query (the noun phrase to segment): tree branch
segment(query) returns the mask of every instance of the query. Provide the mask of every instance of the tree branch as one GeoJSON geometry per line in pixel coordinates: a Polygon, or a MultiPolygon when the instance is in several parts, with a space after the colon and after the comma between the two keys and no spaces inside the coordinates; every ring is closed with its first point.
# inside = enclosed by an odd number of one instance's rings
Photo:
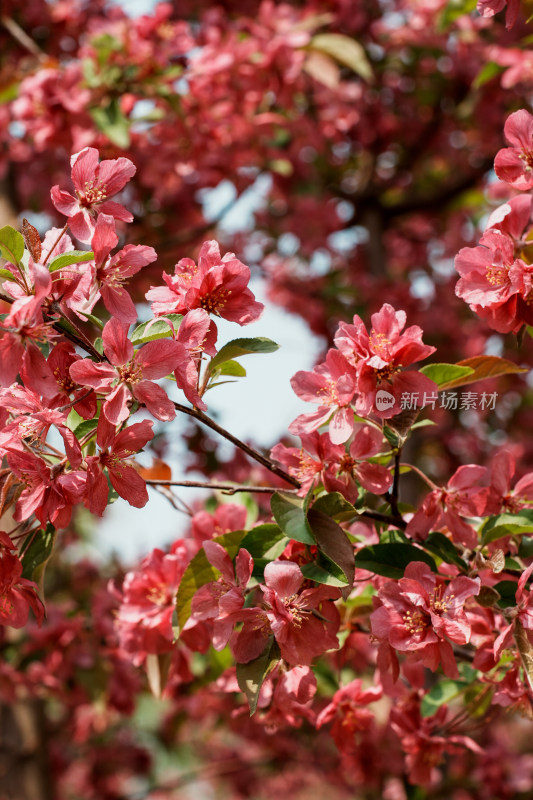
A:
{"type": "Polygon", "coordinates": [[[174,401],[174,407],[179,411],[192,417],[207,426],[232,443],[270,471],[297,488],[300,488],[300,484],[297,480],[287,473],[268,458],[233,435],[215,422],[201,411],[197,409],[188,407],[174,401]]]}
{"type": "MultiPolygon", "coordinates": [[[[195,481],[178,481],[168,480],[146,479],[146,484],[155,487],[159,486],[166,487],[174,486],[185,487],[191,487],[221,490],[223,494],[231,495],[240,492],[267,493],[271,494],[279,491],[279,487],[267,487],[261,486],[257,487],[249,485],[239,484],[230,484],[195,481]]],[[[296,493],[296,490],[288,490],[284,489],[284,493],[296,493]]]]}

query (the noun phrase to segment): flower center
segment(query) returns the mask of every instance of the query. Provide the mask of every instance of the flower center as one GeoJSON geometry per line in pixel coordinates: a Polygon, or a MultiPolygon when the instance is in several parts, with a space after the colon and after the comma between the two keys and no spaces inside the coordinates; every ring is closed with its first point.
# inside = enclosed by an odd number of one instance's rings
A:
{"type": "Polygon", "coordinates": [[[200,307],[204,309],[207,313],[211,313],[220,316],[219,309],[223,309],[233,291],[224,288],[220,288],[212,293],[203,296],[200,300],[200,307]]]}
{"type": "Polygon", "coordinates": [[[417,610],[415,611],[407,611],[403,616],[404,623],[409,633],[422,633],[429,625],[429,620],[426,614],[417,610]]]}
{"type": "Polygon", "coordinates": [[[101,202],[106,199],[107,194],[105,186],[100,183],[97,179],[94,179],[85,183],[84,188],[84,192],[82,196],[80,196],[80,205],[89,208],[94,205],[101,202]]]}
{"type": "Polygon", "coordinates": [[[118,374],[121,383],[135,384],[141,381],[143,377],[143,373],[142,366],[135,363],[134,358],[130,362],[122,367],[118,368],[118,374]]]}

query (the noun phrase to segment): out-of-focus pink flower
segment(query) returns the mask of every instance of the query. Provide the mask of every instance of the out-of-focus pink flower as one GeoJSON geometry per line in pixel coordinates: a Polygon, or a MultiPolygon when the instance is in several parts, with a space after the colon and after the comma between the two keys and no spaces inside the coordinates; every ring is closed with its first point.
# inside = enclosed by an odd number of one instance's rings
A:
{"type": "Polygon", "coordinates": [[[127,573],[119,594],[121,602],[116,615],[116,626],[121,647],[133,656],[133,660],[136,665],[142,664],[149,652],[154,654],[168,652],[173,649],[174,633],[172,625],[172,619],[175,609],[176,593],[182,576],[194,552],[185,542],[181,541],[167,554],[159,549],[154,549],[142,562],[138,569],[127,573]]]}
{"type": "Polygon", "coordinates": [[[383,696],[382,686],[372,686],[364,690],[361,679],[355,679],[335,693],[331,703],[325,707],[317,717],[317,729],[328,723],[333,722],[331,734],[337,746],[342,753],[350,753],[355,751],[359,744],[357,735],[368,730],[374,719],[374,714],[365,707],[369,704],[378,700],[383,696]]]}
{"type": "Polygon", "coordinates": [[[21,628],[26,624],[30,607],[33,611],[40,626],[44,615],[44,607],[36,592],[37,587],[34,582],[22,577],[23,565],[15,551],[16,549],[8,534],[0,531],[0,625],[7,625],[14,628],[21,628]]]}
{"type": "Polygon", "coordinates": [[[109,199],[121,191],[136,172],[136,166],[128,159],[123,157],[100,162],[98,149],[87,147],[71,156],[71,175],[76,197],[63,190],[57,185],[51,188],[52,201],[57,210],[68,217],[68,223],[72,234],[85,244],[90,242],[95,230],[95,221],[98,213],[104,213],[116,219],[128,222],[133,221],[133,215],[120,204],[109,199]]]}
{"type": "Polygon", "coordinates": [[[507,5],[506,18],[506,27],[509,31],[513,27],[517,19],[520,7],[520,0],[478,0],[477,5],[477,11],[484,17],[491,17],[503,10],[507,5]]]}

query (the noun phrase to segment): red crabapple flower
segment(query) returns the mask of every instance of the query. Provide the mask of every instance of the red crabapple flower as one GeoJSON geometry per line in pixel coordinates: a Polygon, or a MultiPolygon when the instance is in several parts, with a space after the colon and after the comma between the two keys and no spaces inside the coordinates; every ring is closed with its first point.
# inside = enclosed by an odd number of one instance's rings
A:
{"type": "Polygon", "coordinates": [[[533,116],[523,108],[509,115],[505,123],[504,134],[506,139],[510,146],[502,149],[496,154],[494,165],[495,172],[499,179],[506,182],[516,189],[524,191],[533,188],[533,116]]]}
{"type": "Polygon", "coordinates": [[[285,467],[288,473],[297,479],[301,484],[298,494],[305,496],[310,487],[320,478],[329,492],[338,491],[351,502],[357,499],[358,491],[354,478],[367,490],[375,494],[383,494],[389,489],[392,482],[392,475],[387,468],[379,464],[369,463],[365,460],[379,454],[382,448],[382,433],[372,426],[355,425],[355,436],[348,453],[344,445],[333,445],[329,435],[316,432],[300,435],[302,448],[288,448],[282,444],[276,445],[271,451],[271,456],[285,467]]]}
{"type": "Polygon", "coordinates": [[[486,320],[491,327],[500,332],[517,332],[524,323],[529,324],[533,323],[533,314],[529,297],[533,297],[533,268],[522,260],[515,258],[515,251],[512,238],[491,227],[480,240],[480,245],[473,248],[461,248],[455,260],[455,268],[461,277],[456,285],[455,294],[469,304],[474,313],[486,320]]]}
{"type": "Polygon", "coordinates": [[[500,632],[494,644],[494,654],[497,661],[500,658],[502,651],[510,645],[518,625],[520,625],[529,632],[531,637],[533,629],[533,594],[527,588],[527,583],[533,571],[533,564],[530,564],[520,577],[515,594],[516,606],[512,611],[513,618],[511,623],[500,632]]]}
{"type": "Polygon", "coordinates": [[[355,751],[358,746],[356,735],[368,730],[374,721],[374,714],[365,707],[369,704],[378,700],[383,696],[383,690],[381,686],[371,686],[364,690],[360,679],[355,679],[337,691],[334,695],[331,703],[322,710],[317,719],[316,725],[317,729],[333,720],[331,735],[340,751],[346,754],[355,751]]]}
{"type": "Polygon", "coordinates": [[[195,541],[199,544],[208,539],[234,531],[244,530],[246,526],[246,521],[248,514],[246,507],[242,505],[234,503],[224,503],[216,508],[212,515],[204,510],[197,511],[191,519],[191,534],[195,541]]]}
{"type": "Polygon", "coordinates": [[[480,589],[480,580],[460,576],[451,580],[447,586],[443,579],[433,573],[428,565],[423,562],[411,562],[406,568],[404,575],[399,581],[387,580],[378,592],[379,607],[370,616],[372,632],[377,638],[388,642],[393,649],[406,653],[417,652],[425,667],[435,671],[441,662],[446,676],[459,677],[450,641],[459,644],[466,644],[470,641],[471,627],[464,610],[464,605],[468,598],[478,594],[480,589]]]}
{"type": "Polygon", "coordinates": [[[118,242],[113,217],[103,213],[98,216],[91,244],[95,256],[94,264],[91,264],[92,279],[87,288],[84,299],[71,306],[76,313],[90,313],[100,296],[109,314],[122,322],[130,324],[137,320],[137,312],[129,293],[124,289],[122,284],[144,267],[156,260],[157,254],[152,247],[140,245],[127,245],[109,259],[109,254],[118,242]]]}
{"type": "Polygon", "coordinates": [[[327,354],[325,363],[320,364],[312,371],[298,371],[291,379],[291,386],[298,397],[305,401],[316,404],[320,407],[313,413],[300,415],[289,425],[289,431],[297,435],[308,434],[316,430],[322,425],[329,421],[329,434],[333,444],[341,444],[347,441],[352,433],[354,425],[354,414],[350,405],[356,392],[356,372],[340,352],[331,348],[327,354]]]}
{"type": "Polygon", "coordinates": [[[271,629],[280,648],[282,658],[292,665],[309,665],[315,657],[330,649],[337,649],[339,645],[336,634],[339,626],[340,618],[333,601],[341,595],[338,589],[327,585],[301,590],[304,577],[298,565],[292,561],[272,561],[265,567],[264,574],[265,585],[261,586],[264,601],[267,607],[264,613],[269,621],[271,629]]]}
{"type": "Polygon", "coordinates": [[[219,544],[210,540],[203,541],[203,547],[208,560],[221,574],[218,580],[207,583],[198,590],[192,600],[192,618],[199,620],[212,620],[213,626],[213,634],[212,638],[213,646],[216,650],[222,650],[227,644],[233,631],[234,623],[243,616],[238,614],[243,607],[245,598],[244,593],[251,576],[253,568],[253,560],[249,552],[242,547],[235,558],[235,568],[227,551],[219,544]]]}
{"type": "Polygon", "coordinates": [[[51,198],[56,209],[67,217],[70,230],[81,242],[89,243],[95,231],[95,219],[100,212],[119,220],[130,223],[134,216],[120,204],[109,199],[121,191],[136,172],[136,166],[128,159],[123,157],[100,162],[98,149],[87,147],[71,156],[71,175],[76,197],[55,185],[51,190],[51,198]]]}
{"type": "Polygon", "coordinates": [[[175,415],[175,408],[163,388],[152,382],[171,373],[187,356],[183,345],[168,339],[149,342],[136,352],[127,336],[129,325],[112,318],[106,324],[102,333],[104,353],[110,363],[96,363],[89,359],[84,359],[71,364],[70,375],[77,384],[93,388],[98,394],[107,396],[103,404],[103,411],[109,422],[117,425],[125,421],[129,415],[128,401],[135,400],[144,405],[153,416],[164,421],[173,419],[175,415]]]}
{"type": "Polygon", "coordinates": [[[174,544],[170,553],[165,553],[159,549],[154,549],[141,563],[138,569],[127,573],[120,594],[121,603],[116,616],[116,626],[121,648],[133,655],[133,663],[138,666],[143,663],[147,655],[172,651],[175,639],[172,623],[172,618],[175,610],[176,594],[180,581],[193,554],[183,541],[174,544]]]}
{"type": "Polygon", "coordinates": [[[530,507],[533,502],[533,473],[528,473],[518,480],[515,486],[511,490],[511,484],[515,469],[515,461],[513,455],[507,449],[495,454],[490,468],[491,472],[490,488],[485,514],[517,513],[525,507],[530,507]]]}
{"type": "Polygon", "coordinates": [[[388,418],[400,413],[402,395],[408,395],[416,406],[424,405],[424,397],[434,394],[437,388],[435,383],[418,371],[402,372],[404,368],[434,353],[437,349],[422,342],[422,330],[418,325],[411,326],[402,333],[407,318],[404,311],[396,311],[390,304],[384,304],[380,310],[371,317],[372,327],[369,335],[359,315],[354,315],[353,324],[341,322],[335,337],[335,345],[357,372],[357,396],[355,407],[358,414],[365,416],[372,412],[381,418],[388,418]],[[376,395],[380,389],[394,397],[389,406],[381,409],[376,407],[376,395]]]}
{"type": "Polygon", "coordinates": [[[152,287],[146,294],[147,300],[152,303],[152,311],[157,317],[169,313],[185,313],[193,309],[202,308],[208,313],[242,325],[246,325],[258,319],[262,314],[264,306],[256,300],[248,285],[250,278],[250,269],[237,259],[233,253],[227,253],[221,258],[218,242],[211,240],[204,243],[200,250],[198,264],[188,258],[182,259],[176,264],[174,277],[163,272],[163,277],[166,287],[152,287]]]}
{"type": "Polygon", "coordinates": [[[343,445],[333,445],[328,434],[319,434],[316,430],[311,433],[300,435],[301,443],[301,448],[291,447],[289,448],[282,444],[277,444],[270,452],[271,457],[280,463],[290,475],[300,482],[299,496],[305,496],[312,485],[316,484],[319,479],[326,481],[326,472],[332,461],[339,462],[347,454],[343,445]]]}
{"type": "Polygon", "coordinates": [[[478,0],[476,7],[481,16],[488,18],[503,10],[507,4],[506,19],[506,27],[509,31],[513,27],[517,19],[520,7],[520,0],[478,0]]]}
{"type": "Polygon", "coordinates": [[[478,533],[464,518],[481,516],[485,513],[489,492],[487,487],[488,473],[487,468],[476,465],[463,465],[457,469],[445,488],[436,488],[425,497],[420,507],[408,523],[406,530],[407,535],[420,539],[425,539],[430,530],[438,531],[446,527],[451,533],[454,541],[472,549],[478,545],[478,533]]]}
{"type": "Polygon", "coordinates": [[[400,739],[404,753],[409,782],[414,785],[423,786],[436,783],[438,776],[435,768],[443,762],[444,753],[454,753],[461,749],[466,748],[478,754],[483,752],[477,743],[468,736],[455,734],[451,735],[446,728],[448,713],[448,707],[443,705],[431,717],[422,717],[419,698],[411,693],[398,700],[391,710],[390,717],[391,727],[400,739]]]}
{"type": "Polygon", "coordinates": [[[153,437],[153,422],[148,420],[133,424],[117,433],[114,425],[102,414],[98,421],[96,442],[101,451],[98,456],[87,456],[87,506],[92,513],[102,516],[108,503],[109,486],[103,470],[107,469],[111,484],[118,494],[132,506],[138,508],[144,507],[148,501],[148,494],[145,481],[127,460],[134,454],[139,452],[153,437]]]}
{"type": "Polygon", "coordinates": [[[22,577],[23,565],[15,551],[17,549],[6,532],[0,532],[0,625],[7,625],[14,628],[22,628],[26,624],[31,607],[40,626],[44,615],[44,607],[36,592],[37,586],[34,582],[22,577]]]}
{"type": "Polygon", "coordinates": [[[184,393],[187,399],[197,408],[203,411],[208,409],[198,392],[198,382],[201,358],[204,352],[213,357],[216,353],[215,343],[217,338],[216,325],[211,321],[207,312],[201,308],[197,308],[187,313],[180,325],[174,340],[183,345],[187,354],[187,359],[179,363],[174,372],[177,385],[184,393]]]}

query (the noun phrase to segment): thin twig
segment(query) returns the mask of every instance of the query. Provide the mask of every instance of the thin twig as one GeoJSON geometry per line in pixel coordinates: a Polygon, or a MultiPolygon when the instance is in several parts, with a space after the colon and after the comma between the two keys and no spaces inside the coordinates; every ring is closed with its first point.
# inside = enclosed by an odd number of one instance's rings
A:
{"type": "Polygon", "coordinates": [[[63,236],[66,232],[68,228],[68,221],[61,231],[55,242],[49,250],[45,259],[42,266],[46,266],[48,260],[60,241],[63,236]]]}
{"type": "Polygon", "coordinates": [[[394,472],[393,483],[390,491],[387,496],[388,501],[390,505],[393,516],[397,518],[402,517],[398,507],[399,495],[399,485],[400,467],[401,447],[396,452],[394,458],[394,472]]]}
{"type": "Polygon", "coordinates": [[[33,55],[37,57],[41,61],[47,60],[47,55],[30,37],[18,24],[15,20],[6,16],[2,15],[1,20],[2,25],[6,28],[13,38],[24,48],[33,55]]]}
{"type": "Polygon", "coordinates": [[[252,458],[260,463],[267,469],[297,488],[301,488],[298,481],[275,464],[269,459],[227,431],[202,412],[197,409],[191,408],[178,403],[174,402],[175,409],[196,419],[210,428],[242,450],[252,458]]]}
{"type": "MultiPolygon", "coordinates": [[[[249,485],[242,485],[193,481],[153,480],[148,478],[145,484],[156,487],[168,487],[173,486],[202,488],[219,490],[224,494],[232,495],[238,492],[269,493],[271,494],[279,491],[279,487],[265,487],[263,486],[257,487],[249,485]]],[[[285,493],[296,493],[296,490],[284,490],[285,493]]]]}

